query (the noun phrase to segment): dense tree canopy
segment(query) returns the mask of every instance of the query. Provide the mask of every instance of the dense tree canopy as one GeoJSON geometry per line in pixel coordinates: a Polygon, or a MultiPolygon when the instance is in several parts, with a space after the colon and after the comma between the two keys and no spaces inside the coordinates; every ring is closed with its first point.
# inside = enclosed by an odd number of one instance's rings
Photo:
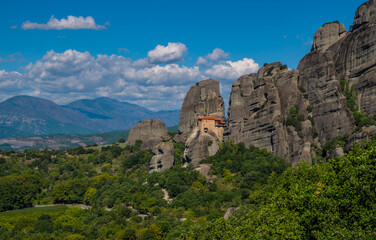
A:
{"type": "Polygon", "coordinates": [[[148,174],[148,164],[152,156],[151,151],[139,149],[142,143],[138,142],[135,146],[115,145],[71,149],[67,151],[27,151],[23,153],[1,152],[0,165],[0,233],[0,239],[374,239],[376,226],[376,141],[355,146],[347,155],[318,164],[310,165],[302,163],[293,168],[283,160],[264,150],[231,142],[223,143],[215,156],[207,158],[203,162],[212,164],[211,173],[217,177],[207,179],[191,166],[182,169],[180,159],[185,146],[180,143],[175,144],[176,163],[174,167],[162,173],[148,174]],[[55,204],[84,204],[88,206],[81,209],[73,205],[36,208],[25,208],[38,204],[55,204]],[[235,209],[234,213],[227,221],[222,217],[230,207],[235,209]],[[23,209],[6,212],[13,209],[23,209]]]}

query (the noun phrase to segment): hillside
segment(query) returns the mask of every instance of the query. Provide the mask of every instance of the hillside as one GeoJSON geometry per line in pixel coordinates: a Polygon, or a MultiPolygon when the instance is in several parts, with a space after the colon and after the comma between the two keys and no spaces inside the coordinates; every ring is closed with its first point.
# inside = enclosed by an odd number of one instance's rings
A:
{"type": "MultiPolygon", "coordinates": [[[[82,146],[93,145],[93,144],[100,145],[109,145],[115,143],[117,143],[120,138],[128,139],[129,130],[125,130],[119,131],[100,133],[90,134],[60,134],[44,135],[24,137],[18,137],[6,138],[0,139],[0,150],[9,151],[13,150],[16,151],[21,151],[33,149],[37,150],[48,149],[53,150],[64,149],[82,146]]],[[[174,127],[168,127],[168,131],[172,133],[177,133],[177,126],[174,127]]]]}
{"type": "Polygon", "coordinates": [[[27,96],[17,96],[0,103],[0,138],[4,138],[20,136],[26,136],[56,134],[79,134],[98,133],[128,129],[140,121],[146,118],[161,118],[165,120],[168,126],[173,126],[178,125],[179,111],[166,111],[154,112],[132,104],[121,102],[107,98],[100,98],[92,100],[82,100],[74,102],[65,106],[61,106],[47,100],[39,98],[27,96]]]}

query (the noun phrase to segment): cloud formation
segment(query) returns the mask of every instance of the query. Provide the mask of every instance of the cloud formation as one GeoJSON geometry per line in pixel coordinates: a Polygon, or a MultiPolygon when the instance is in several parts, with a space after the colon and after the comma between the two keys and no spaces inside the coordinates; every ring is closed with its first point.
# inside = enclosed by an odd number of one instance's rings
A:
{"type": "Polygon", "coordinates": [[[175,62],[182,61],[183,58],[185,53],[186,53],[187,49],[186,45],[181,43],[173,43],[169,42],[167,46],[157,45],[155,49],[148,52],[148,58],[149,62],[154,64],[169,63],[175,62]]]}
{"type": "Polygon", "coordinates": [[[220,60],[229,58],[230,54],[225,52],[221,49],[219,48],[215,48],[212,53],[210,53],[205,57],[208,59],[212,61],[220,61],[220,60]]]}
{"type": "Polygon", "coordinates": [[[227,61],[223,63],[214,65],[209,69],[205,71],[205,74],[215,78],[223,79],[228,80],[232,80],[236,79],[241,76],[246,74],[255,73],[259,69],[259,65],[252,59],[248,58],[244,58],[244,59],[235,62],[229,61],[227,61]]]}
{"type": "MultiPolygon", "coordinates": [[[[90,16],[89,16],[85,18],[81,16],[77,17],[71,15],[67,17],[67,19],[62,18],[61,20],[57,19],[52,15],[48,22],[46,24],[36,23],[28,21],[22,23],[21,28],[25,30],[39,29],[44,30],[55,30],[72,29],[76,30],[79,29],[83,29],[102,30],[107,28],[105,26],[96,24],[94,18],[90,16]]],[[[105,24],[108,25],[110,24],[105,24]]]]}
{"type": "Polygon", "coordinates": [[[196,65],[197,65],[205,67],[209,66],[209,64],[208,60],[203,57],[200,56],[200,58],[199,56],[195,64],[196,65]]]}
{"type": "MultiPolygon", "coordinates": [[[[88,52],[82,52],[70,49],[60,53],[50,50],[39,60],[24,67],[23,73],[0,71],[0,101],[15,95],[25,94],[48,99],[60,104],[65,104],[75,100],[86,98],[90,99],[104,96],[140,105],[153,110],[172,109],[179,109],[185,96],[191,85],[208,78],[218,79],[221,83],[222,94],[225,99],[229,96],[232,82],[242,75],[257,71],[259,65],[251,59],[246,58],[238,61],[229,61],[218,63],[204,70],[197,65],[192,67],[175,63],[153,64],[149,62],[149,57],[135,61],[118,55],[92,55],[88,52]]],[[[170,43],[166,48],[174,46],[186,52],[186,46],[170,43]]],[[[165,50],[158,56],[171,56],[163,53],[165,50]]],[[[173,57],[166,57],[170,62],[173,57]]],[[[174,53],[175,56],[184,55],[174,53]]],[[[174,56],[175,60],[180,58],[174,56]]],[[[160,48],[156,47],[153,51],[160,48]]]]}

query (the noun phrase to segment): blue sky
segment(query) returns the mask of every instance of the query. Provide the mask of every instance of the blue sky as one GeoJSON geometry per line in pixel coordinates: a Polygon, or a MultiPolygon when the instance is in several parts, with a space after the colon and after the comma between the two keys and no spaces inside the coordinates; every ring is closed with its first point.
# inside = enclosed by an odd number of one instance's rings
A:
{"type": "Polygon", "coordinates": [[[310,51],[314,32],[326,22],[338,20],[349,29],[357,7],[365,0],[297,1],[195,1],[76,1],[1,1],[0,10],[0,85],[1,101],[14,95],[25,94],[46,98],[62,104],[82,98],[91,98],[106,96],[123,101],[135,103],[155,110],[179,108],[186,92],[192,84],[207,77],[212,77],[220,80],[224,98],[227,102],[232,83],[241,75],[255,71],[266,62],[280,61],[292,68],[296,68],[300,59],[310,51]],[[96,21],[89,29],[69,29],[55,30],[56,25],[46,23],[51,19],[58,23],[72,15],[74,21],[78,21],[80,16],[85,24],[90,20],[96,21]],[[200,56],[202,61],[200,65],[197,61],[200,56]]]}

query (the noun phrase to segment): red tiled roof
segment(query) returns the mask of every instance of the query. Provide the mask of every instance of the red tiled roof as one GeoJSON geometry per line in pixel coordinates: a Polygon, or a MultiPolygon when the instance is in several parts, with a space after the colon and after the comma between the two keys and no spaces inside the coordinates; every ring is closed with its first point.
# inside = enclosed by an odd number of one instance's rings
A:
{"type": "Polygon", "coordinates": [[[211,120],[220,121],[221,124],[225,124],[224,123],[221,119],[213,117],[202,117],[198,119],[201,120],[211,120]]]}

